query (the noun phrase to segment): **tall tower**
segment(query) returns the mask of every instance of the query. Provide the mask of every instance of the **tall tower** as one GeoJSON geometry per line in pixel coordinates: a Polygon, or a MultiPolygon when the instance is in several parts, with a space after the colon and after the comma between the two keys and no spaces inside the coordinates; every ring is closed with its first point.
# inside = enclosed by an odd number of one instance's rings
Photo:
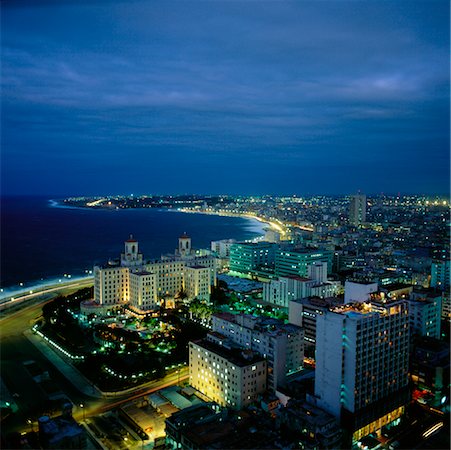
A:
{"type": "Polygon", "coordinates": [[[382,426],[390,424],[402,416],[408,399],[409,335],[408,305],[406,301],[385,302],[380,298],[369,304],[351,304],[338,306],[316,317],[316,354],[315,395],[318,405],[340,420],[355,443],[370,433],[380,433],[382,426]]]}
{"type": "Polygon", "coordinates": [[[185,233],[181,236],[179,237],[179,241],[178,252],[180,256],[187,256],[191,254],[191,238],[185,233]]]}
{"type": "Polygon", "coordinates": [[[138,241],[133,238],[131,234],[129,239],[125,241],[124,246],[124,253],[121,253],[121,266],[125,267],[140,266],[143,264],[143,257],[142,253],[139,253],[138,248],[138,241]]]}
{"type": "Polygon", "coordinates": [[[350,198],[350,202],[349,219],[350,223],[357,226],[360,225],[366,221],[366,206],[367,202],[366,199],[366,195],[362,194],[352,195],[350,198]]]}

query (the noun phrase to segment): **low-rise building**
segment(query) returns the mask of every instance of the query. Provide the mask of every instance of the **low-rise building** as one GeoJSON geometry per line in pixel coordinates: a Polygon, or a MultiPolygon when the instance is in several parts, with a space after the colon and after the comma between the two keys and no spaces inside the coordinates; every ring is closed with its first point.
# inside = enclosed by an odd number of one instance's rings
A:
{"type": "Polygon", "coordinates": [[[267,388],[266,378],[267,374],[265,358],[251,350],[243,350],[218,333],[209,333],[205,339],[189,343],[189,354],[190,384],[210,399],[222,406],[228,406],[235,409],[240,409],[258,400],[258,395],[263,393],[267,388]]]}
{"type": "Polygon", "coordinates": [[[306,401],[291,399],[284,408],[280,409],[277,419],[279,426],[283,429],[289,430],[290,434],[297,436],[303,448],[307,450],[328,449],[336,449],[341,448],[342,431],[335,417],[313,404],[306,401]]]}

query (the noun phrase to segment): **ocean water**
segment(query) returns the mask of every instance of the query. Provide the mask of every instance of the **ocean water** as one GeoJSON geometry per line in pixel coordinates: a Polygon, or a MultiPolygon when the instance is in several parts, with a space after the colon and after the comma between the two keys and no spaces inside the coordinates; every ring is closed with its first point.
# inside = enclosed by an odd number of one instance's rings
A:
{"type": "Polygon", "coordinates": [[[97,263],[104,263],[109,259],[119,257],[123,247],[123,242],[132,234],[139,242],[139,247],[145,259],[159,258],[164,253],[174,252],[178,245],[178,237],[185,232],[191,237],[193,248],[209,248],[212,240],[233,238],[239,240],[251,239],[263,234],[264,224],[252,219],[199,214],[190,214],[167,210],[145,209],[113,210],[94,210],[78,208],[59,207],[55,202],[48,198],[32,197],[1,197],[1,248],[0,284],[2,288],[13,288],[24,282],[24,287],[68,274],[73,277],[83,275],[97,263]]]}

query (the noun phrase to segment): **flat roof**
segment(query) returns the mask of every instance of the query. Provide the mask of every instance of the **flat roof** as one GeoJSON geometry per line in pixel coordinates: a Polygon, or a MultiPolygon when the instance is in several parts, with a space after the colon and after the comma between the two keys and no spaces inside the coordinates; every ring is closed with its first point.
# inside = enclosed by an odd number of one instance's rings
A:
{"type": "Polygon", "coordinates": [[[238,348],[229,349],[220,345],[214,343],[205,339],[201,339],[203,340],[191,341],[195,344],[198,345],[204,349],[211,352],[216,354],[226,359],[230,362],[240,367],[245,367],[257,362],[265,361],[265,359],[259,354],[238,348]],[[249,354],[249,359],[245,358],[242,354],[249,354]]]}

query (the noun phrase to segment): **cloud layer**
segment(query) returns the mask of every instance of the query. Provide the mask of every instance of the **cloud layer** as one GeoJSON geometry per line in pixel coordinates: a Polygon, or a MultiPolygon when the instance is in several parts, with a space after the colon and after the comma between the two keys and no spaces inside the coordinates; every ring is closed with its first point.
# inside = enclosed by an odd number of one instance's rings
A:
{"type": "Polygon", "coordinates": [[[2,17],[2,103],[2,163],[3,193],[107,193],[126,192],[347,193],[359,189],[369,192],[447,192],[449,184],[449,3],[444,1],[400,2],[364,1],[248,1],[6,2],[2,17]]]}

